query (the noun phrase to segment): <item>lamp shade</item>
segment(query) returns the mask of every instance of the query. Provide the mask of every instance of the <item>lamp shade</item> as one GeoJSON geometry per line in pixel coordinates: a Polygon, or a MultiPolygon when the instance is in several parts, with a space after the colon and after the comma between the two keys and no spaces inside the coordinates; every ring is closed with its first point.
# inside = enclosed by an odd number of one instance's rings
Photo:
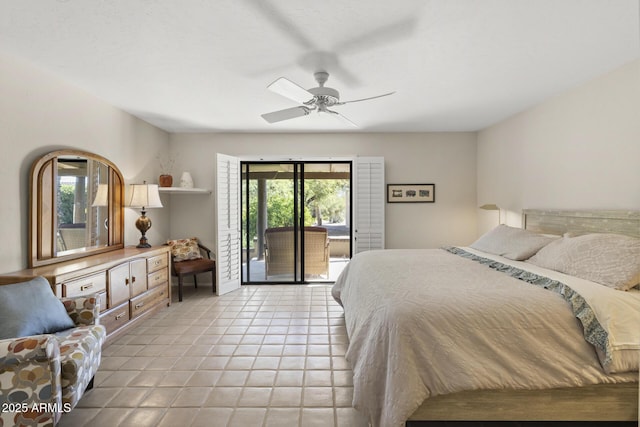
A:
{"type": "Polygon", "coordinates": [[[146,209],[147,208],[159,208],[163,207],[158,190],[158,185],[154,184],[148,184],[132,184],[131,187],[130,197],[127,201],[127,206],[130,207],[146,209]]]}
{"type": "Polygon", "coordinates": [[[91,207],[101,207],[108,206],[108,192],[109,188],[108,184],[98,184],[98,186],[94,200],[91,207]]]}

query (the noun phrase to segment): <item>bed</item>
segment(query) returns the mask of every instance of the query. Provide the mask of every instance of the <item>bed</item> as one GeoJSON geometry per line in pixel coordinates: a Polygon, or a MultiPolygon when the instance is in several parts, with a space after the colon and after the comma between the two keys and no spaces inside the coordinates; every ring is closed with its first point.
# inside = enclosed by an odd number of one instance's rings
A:
{"type": "MultiPolygon", "coordinates": [[[[333,295],[344,308],[349,344],[346,355],[354,373],[354,407],[368,418],[373,427],[396,427],[412,421],[502,421],[632,421],[638,419],[638,366],[640,358],[640,290],[630,284],[640,278],[635,272],[640,266],[636,251],[640,236],[640,212],[582,212],[526,210],[523,215],[524,230],[508,229],[474,243],[472,247],[413,250],[389,250],[364,252],[355,256],[334,284],[333,295]],[[616,255],[614,272],[595,269],[585,276],[581,270],[572,275],[577,257],[566,248],[588,239],[632,246],[623,256],[616,255]],[[621,272],[627,274],[623,282],[613,282],[621,272]],[[507,236],[503,233],[517,233],[518,239],[507,236]]],[[[599,251],[587,251],[599,260],[608,258],[599,251]]]]}

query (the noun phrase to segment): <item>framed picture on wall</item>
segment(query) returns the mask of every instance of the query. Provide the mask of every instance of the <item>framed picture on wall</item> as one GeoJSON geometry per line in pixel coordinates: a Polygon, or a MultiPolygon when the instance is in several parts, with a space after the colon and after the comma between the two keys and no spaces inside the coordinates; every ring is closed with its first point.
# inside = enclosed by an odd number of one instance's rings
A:
{"type": "Polygon", "coordinates": [[[387,184],[387,203],[431,203],[435,202],[435,184],[387,184]]]}

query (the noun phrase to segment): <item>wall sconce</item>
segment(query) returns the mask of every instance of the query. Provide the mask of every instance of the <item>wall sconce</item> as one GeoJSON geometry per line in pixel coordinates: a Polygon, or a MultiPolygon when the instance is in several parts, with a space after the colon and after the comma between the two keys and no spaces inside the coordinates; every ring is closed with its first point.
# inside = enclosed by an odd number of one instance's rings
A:
{"type": "Polygon", "coordinates": [[[478,208],[485,210],[489,210],[498,211],[498,216],[499,224],[501,224],[501,215],[500,208],[495,204],[485,204],[481,206],[478,208]]]}
{"type": "Polygon", "coordinates": [[[134,208],[141,208],[141,216],[137,219],[135,224],[137,229],[141,232],[141,236],[139,244],[135,247],[140,248],[149,248],[152,246],[148,243],[145,233],[151,228],[152,222],[146,215],[145,209],[150,208],[159,208],[163,207],[159,196],[158,185],[152,184],[147,184],[145,180],[143,184],[131,184],[131,190],[130,197],[125,205],[134,208]]]}

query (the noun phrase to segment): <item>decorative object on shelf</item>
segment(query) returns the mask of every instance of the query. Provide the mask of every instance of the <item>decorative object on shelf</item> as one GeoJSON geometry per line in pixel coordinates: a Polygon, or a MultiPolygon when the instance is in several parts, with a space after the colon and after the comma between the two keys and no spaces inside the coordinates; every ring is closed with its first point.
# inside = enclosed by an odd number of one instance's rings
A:
{"type": "Polygon", "coordinates": [[[435,184],[387,184],[387,203],[435,203],[435,184]]]}
{"type": "Polygon", "coordinates": [[[160,187],[171,187],[173,183],[173,179],[172,175],[168,174],[161,174],[158,181],[160,187]]]}
{"type": "Polygon", "coordinates": [[[173,181],[172,170],[175,162],[175,158],[164,156],[158,155],[157,158],[160,164],[160,175],[158,181],[160,187],[172,187],[173,181]]]}
{"type": "Polygon", "coordinates": [[[495,204],[485,204],[481,206],[478,208],[485,210],[499,211],[498,212],[498,224],[501,224],[501,212],[499,207],[495,204]]]}
{"type": "Polygon", "coordinates": [[[145,180],[142,184],[131,184],[131,190],[130,197],[127,202],[126,206],[134,208],[141,208],[141,216],[137,219],[135,224],[137,229],[141,232],[141,236],[139,244],[135,247],[140,248],[149,248],[152,246],[148,243],[145,233],[151,228],[152,222],[146,215],[146,208],[159,208],[163,207],[159,196],[158,185],[152,184],[146,184],[145,180]]]}
{"type": "Polygon", "coordinates": [[[180,187],[185,188],[192,188],[194,187],[194,183],[191,174],[188,172],[183,172],[181,176],[180,185],[180,187]]]}

